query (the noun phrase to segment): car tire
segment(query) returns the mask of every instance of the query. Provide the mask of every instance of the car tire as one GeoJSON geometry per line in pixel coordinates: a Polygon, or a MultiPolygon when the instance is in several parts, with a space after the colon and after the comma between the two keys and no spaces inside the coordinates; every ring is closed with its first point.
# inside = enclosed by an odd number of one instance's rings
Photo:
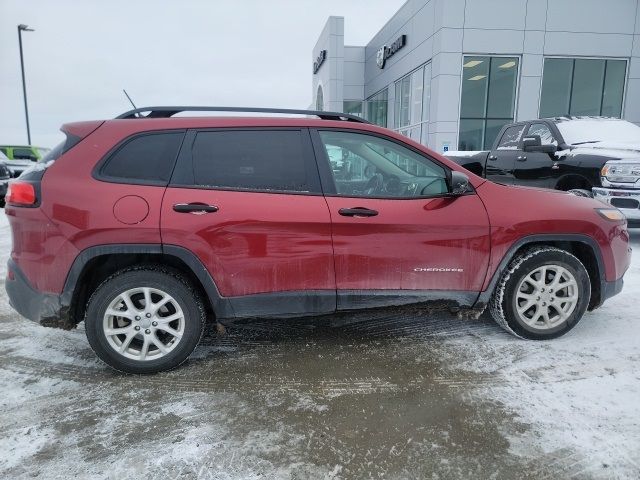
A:
{"type": "Polygon", "coordinates": [[[86,308],[85,321],[86,334],[90,345],[98,357],[111,367],[121,372],[140,374],[155,373],[172,369],[183,363],[195,349],[203,334],[206,318],[204,304],[195,287],[178,271],[159,266],[140,266],[121,270],[107,278],[92,294],[86,308]]]}
{"type": "Polygon", "coordinates": [[[565,250],[548,246],[540,246],[527,249],[513,259],[500,279],[490,302],[490,312],[495,321],[507,331],[521,338],[536,340],[553,339],[565,334],[577,324],[587,310],[591,293],[591,286],[588,272],[579,259],[565,250]]]}
{"type": "Polygon", "coordinates": [[[567,191],[567,192],[576,196],[582,197],[593,198],[593,194],[590,190],[584,189],[572,189],[567,191]]]}

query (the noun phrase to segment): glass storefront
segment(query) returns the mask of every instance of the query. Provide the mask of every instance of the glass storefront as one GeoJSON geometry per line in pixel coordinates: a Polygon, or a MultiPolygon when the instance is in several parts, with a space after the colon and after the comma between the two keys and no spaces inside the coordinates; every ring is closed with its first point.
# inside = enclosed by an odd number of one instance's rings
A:
{"type": "Polygon", "coordinates": [[[387,87],[366,100],[366,107],[365,109],[366,113],[365,118],[369,121],[383,127],[387,127],[388,92],[387,87]]]}
{"type": "Polygon", "coordinates": [[[428,63],[402,78],[395,83],[395,92],[394,129],[416,141],[427,145],[429,129],[428,131],[430,97],[431,63],[428,63]]]}
{"type": "Polygon", "coordinates": [[[362,117],[363,115],[363,102],[359,100],[345,100],[343,103],[343,112],[346,113],[362,117]]]}
{"type": "Polygon", "coordinates": [[[626,60],[591,59],[571,58],[545,58],[544,64],[540,110],[540,118],[571,115],[588,115],[621,117],[626,73],[626,60]]]}
{"type": "Polygon", "coordinates": [[[514,117],[519,61],[519,57],[475,56],[464,56],[463,71],[458,150],[482,150],[490,148],[500,130],[504,125],[513,121],[514,117]]]}

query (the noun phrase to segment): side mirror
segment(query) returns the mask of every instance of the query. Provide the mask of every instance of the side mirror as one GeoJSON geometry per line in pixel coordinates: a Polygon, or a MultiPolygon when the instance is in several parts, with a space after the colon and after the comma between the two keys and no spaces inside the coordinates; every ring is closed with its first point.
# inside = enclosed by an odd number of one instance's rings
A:
{"type": "Polygon", "coordinates": [[[462,195],[468,191],[469,183],[469,177],[465,174],[461,172],[455,170],[451,172],[450,187],[450,193],[453,195],[462,195]]]}
{"type": "Polygon", "coordinates": [[[539,135],[531,135],[523,138],[522,143],[522,147],[523,151],[528,152],[556,153],[557,147],[552,144],[541,144],[541,139],[539,135]]]}
{"type": "Polygon", "coordinates": [[[539,135],[531,135],[533,136],[528,136],[524,137],[522,141],[522,145],[523,151],[534,151],[535,148],[541,146],[541,139],[539,135]]]}

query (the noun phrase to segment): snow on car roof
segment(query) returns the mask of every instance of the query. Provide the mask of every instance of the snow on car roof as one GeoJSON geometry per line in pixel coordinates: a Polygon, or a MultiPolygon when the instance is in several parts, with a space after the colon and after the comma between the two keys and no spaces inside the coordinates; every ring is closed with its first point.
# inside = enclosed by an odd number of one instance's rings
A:
{"type": "Polygon", "coordinates": [[[580,144],[604,142],[633,143],[640,143],[640,127],[628,121],[615,118],[605,117],[590,117],[586,116],[582,117],[558,117],[550,119],[556,124],[566,143],[573,145],[580,144]]]}

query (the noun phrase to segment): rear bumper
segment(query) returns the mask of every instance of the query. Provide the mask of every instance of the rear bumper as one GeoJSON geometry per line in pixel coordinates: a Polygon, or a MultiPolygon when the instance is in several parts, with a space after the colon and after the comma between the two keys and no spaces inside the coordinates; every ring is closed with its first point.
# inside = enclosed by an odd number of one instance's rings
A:
{"type": "Polygon", "coordinates": [[[625,189],[613,188],[593,187],[592,191],[594,198],[606,204],[619,209],[626,217],[630,226],[640,226],[640,190],[636,189],[625,189]]]}
{"type": "Polygon", "coordinates": [[[34,289],[14,261],[10,259],[8,262],[8,275],[6,279],[5,287],[9,298],[10,305],[20,314],[26,318],[38,323],[43,326],[67,329],[70,329],[74,327],[69,320],[69,308],[63,304],[59,295],[42,293],[34,289]],[[12,278],[8,278],[10,274],[12,278]]]}

